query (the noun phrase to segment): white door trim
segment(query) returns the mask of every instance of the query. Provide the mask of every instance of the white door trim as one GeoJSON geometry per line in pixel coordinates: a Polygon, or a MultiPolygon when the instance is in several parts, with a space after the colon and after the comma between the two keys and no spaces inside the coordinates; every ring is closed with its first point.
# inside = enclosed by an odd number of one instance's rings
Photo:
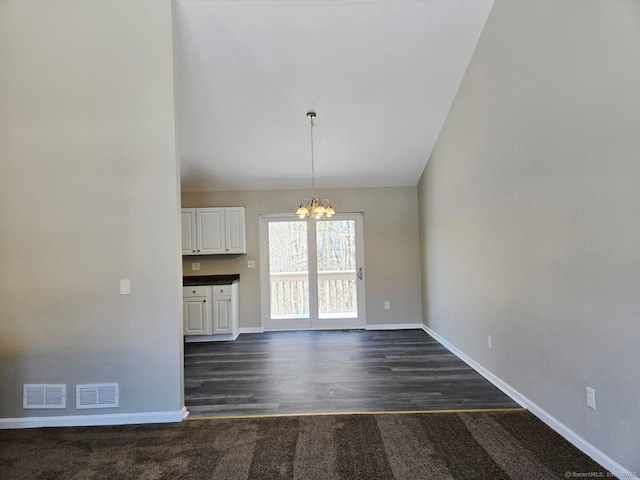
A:
{"type": "MultiPolygon", "coordinates": [[[[272,221],[291,221],[296,219],[295,214],[268,214],[260,215],[259,237],[260,245],[260,284],[261,306],[261,324],[263,331],[280,330],[303,330],[362,329],[366,328],[366,303],[364,241],[364,218],[362,213],[340,213],[331,218],[338,220],[354,220],[356,228],[356,239],[357,259],[356,272],[362,272],[362,278],[356,279],[359,283],[358,294],[358,318],[326,319],[317,319],[317,295],[310,295],[310,315],[308,319],[279,319],[277,328],[271,328],[267,325],[270,318],[270,295],[268,223],[272,221]]],[[[309,268],[309,285],[317,285],[317,273],[314,268],[309,268]]],[[[316,261],[316,248],[309,248],[309,262],[314,265],[316,261]]],[[[308,231],[310,244],[315,245],[316,239],[316,230],[310,228],[308,231]]],[[[315,220],[306,220],[311,223],[315,220]]]]}

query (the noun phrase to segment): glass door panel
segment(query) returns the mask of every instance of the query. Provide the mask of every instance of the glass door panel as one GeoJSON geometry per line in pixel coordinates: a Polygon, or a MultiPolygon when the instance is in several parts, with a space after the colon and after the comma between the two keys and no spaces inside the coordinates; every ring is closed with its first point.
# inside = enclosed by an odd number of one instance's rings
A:
{"type": "Polygon", "coordinates": [[[279,329],[329,329],[362,328],[366,327],[363,267],[363,219],[361,214],[338,214],[330,219],[316,219],[301,220],[292,216],[263,216],[261,220],[262,292],[263,327],[268,330],[279,329]]]}
{"type": "Polygon", "coordinates": [[[356,232],[354,220],[324,220],[316,222],[317,269],[318,315],[319,319],[346,318],[358,318],[358,312],[356,266],[356,232]]]}
{"type": "Polygon", "coordinates": [[[309,319],[309,275],[308,268],[309,264],[307,222],[284,221],[280,222],[268,222],[269,264],[270,319],[309,319]]]}

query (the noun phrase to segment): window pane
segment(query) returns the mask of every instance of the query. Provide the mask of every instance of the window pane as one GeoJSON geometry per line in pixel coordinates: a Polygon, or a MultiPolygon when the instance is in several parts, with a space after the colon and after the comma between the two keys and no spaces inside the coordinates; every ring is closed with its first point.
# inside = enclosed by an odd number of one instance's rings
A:
{"type": "Polygon", "coordinates": [[[269,250],[270,288],[270,312],[271,318],[309,318],[309,297],[308,264],[307,231],[307,223],[298,221],[285,221],[283,222],[269,222],[268,227],[269,250]]]}
{"type": "Polygon", "coordinates": [[[318,297],[319,318],[357,318],[356,257],[356,243],[355,220],[328,220],[316,222],[317,240],[318,297]]]}

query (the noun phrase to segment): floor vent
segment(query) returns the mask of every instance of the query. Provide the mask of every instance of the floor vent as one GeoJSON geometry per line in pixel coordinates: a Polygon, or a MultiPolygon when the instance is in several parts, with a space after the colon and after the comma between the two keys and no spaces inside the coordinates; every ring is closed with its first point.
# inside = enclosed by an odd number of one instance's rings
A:
{"type": "Polygon", "coordinates": [[[110,384],[94,384],[76,385],[76,409],[103,408],[114,408],[119,406],[119,390],[117,382],[110,384]]]}
{"type": "Polygon", "coordinates": [[[66,384],[24,384],[23,395],[23,409],[57,408],[66,409],[66,384]]]}

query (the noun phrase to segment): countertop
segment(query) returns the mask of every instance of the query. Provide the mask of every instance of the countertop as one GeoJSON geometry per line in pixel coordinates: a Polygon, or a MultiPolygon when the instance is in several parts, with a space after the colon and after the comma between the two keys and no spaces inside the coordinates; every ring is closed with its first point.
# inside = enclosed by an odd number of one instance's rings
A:
{"type": "Polygon", "coordinates": [[[227,285],[239,282],[240,278],[240,274],[228,274],[226,275],[209,275],[187,276],[183,276],[183,286],[193,286],[216,285],[227,285]]]}

